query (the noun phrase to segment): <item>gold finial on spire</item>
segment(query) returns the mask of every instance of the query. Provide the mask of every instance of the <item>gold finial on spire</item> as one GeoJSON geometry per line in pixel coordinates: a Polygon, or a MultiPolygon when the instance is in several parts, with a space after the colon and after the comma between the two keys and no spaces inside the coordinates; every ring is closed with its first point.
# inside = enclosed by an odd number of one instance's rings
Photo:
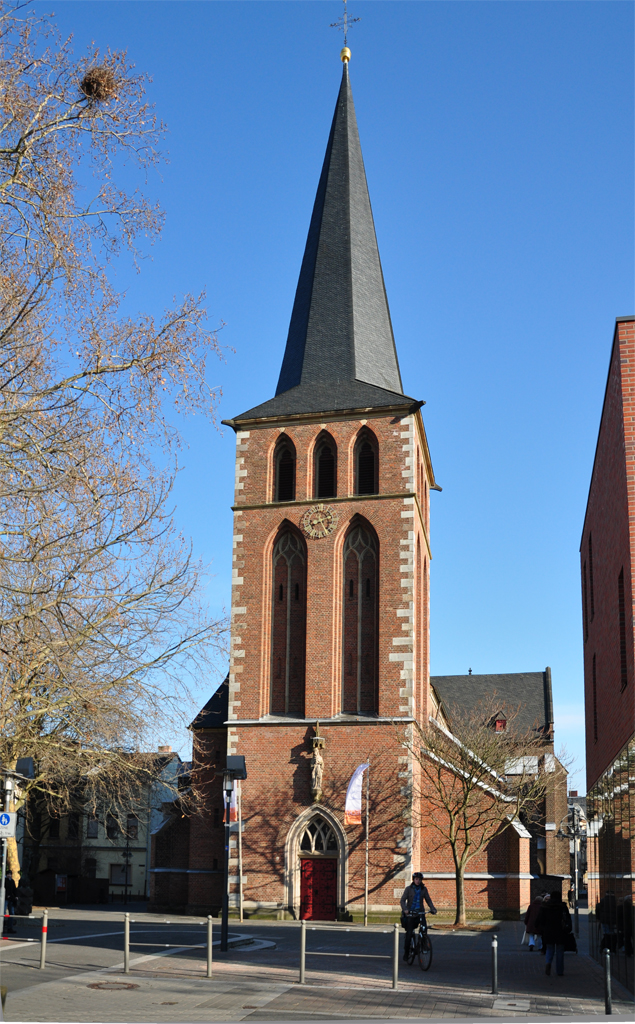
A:
{"type": "Polygon", "coordinates": [[[331,23],[330,27],[334,27],[339,30],[342,30],[344,34],[344,47],[341,52],[340,56],[343,63],[348,63],[351,56],[351,52],[347,45],[347,37],[349,26],[357,22],[361,21],[361,18],[349,18],[347,12],[347,0],[343,0],[344,8],[344,14],[335,23],[331,23]]]}

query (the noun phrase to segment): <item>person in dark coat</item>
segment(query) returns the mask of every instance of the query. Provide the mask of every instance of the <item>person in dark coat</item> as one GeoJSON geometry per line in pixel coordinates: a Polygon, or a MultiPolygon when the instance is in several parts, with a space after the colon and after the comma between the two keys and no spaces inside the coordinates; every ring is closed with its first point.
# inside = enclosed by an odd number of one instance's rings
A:
{"type": "Polygon", "coordinates": [[[524,920],[526,931],[528,935],[529,945],[529,951],[533,951],[540,935],[537,926],[537,920],[539,912],[543,905],[543,896],[537,896],[532,902],[528,908],[524,920]]]}
{"type": "Polygon", "coordinates": [[[543,942],[546,946],[545,971],[547,975],[551,975],[551,966],[555,953],[556,967],[556,974],[561,977],[564,972],[564,944],[566,935],[571,931],[571,920],[568,907],[563,903],[561,893],[556,890],[551,893],[548,901],[544,903],[538,914],[537,925],[541,932],[543,942]]]}
{"type": "Polygon", "coordinates": [[[17,914],[21,916],[27,916],[32,913],[33,901],[33,890],[29,885],[25,876],[21,876],[16,890],[17,906],[17,914]]]}
{"type": "Polygon", "coordinates": [[[15,933],[15,922],[12,915],[16,913],[17,893],[17,887],[11,870],[7,868],[4,885],[5,891],[5,924],[4,933],[11,934],[15,933]]]}

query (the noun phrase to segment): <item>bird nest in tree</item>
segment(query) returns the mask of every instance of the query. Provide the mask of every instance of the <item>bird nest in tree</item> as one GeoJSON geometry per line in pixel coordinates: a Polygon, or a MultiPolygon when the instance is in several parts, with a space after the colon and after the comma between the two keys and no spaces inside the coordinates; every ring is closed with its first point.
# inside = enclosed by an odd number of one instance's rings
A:
{"type": "Polygon", "coordinates": [[[116,97],[116,80],[114,72],[109,67],[93,67],[88,70],[84,76],[80,84],[81,90],[87,98],[102,102],[116,97]]]}

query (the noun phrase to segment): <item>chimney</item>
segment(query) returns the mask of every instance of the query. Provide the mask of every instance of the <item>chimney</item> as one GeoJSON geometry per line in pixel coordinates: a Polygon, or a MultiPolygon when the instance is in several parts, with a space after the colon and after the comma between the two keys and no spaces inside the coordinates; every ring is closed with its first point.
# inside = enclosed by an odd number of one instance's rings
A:
{"type": "Polygon", "coordinates": [[[576,790],[571,790],[569,796],[572,798],[577,798],[578,796],[578,791],[576,790]]]}
{"type": "Polygon", "coordinates": [[[170,745],[159,745],[158,748],[158,753],[171,753],[172,749],[170,745]]]}

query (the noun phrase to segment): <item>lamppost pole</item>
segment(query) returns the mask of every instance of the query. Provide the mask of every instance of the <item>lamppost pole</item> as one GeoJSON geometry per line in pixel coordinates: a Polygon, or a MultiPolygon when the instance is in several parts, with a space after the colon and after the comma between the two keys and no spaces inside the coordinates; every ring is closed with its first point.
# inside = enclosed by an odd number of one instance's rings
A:
{"type": "MultiPolygon", "coordinates": [[[[0,882],[0,937],[3,933],[4,925],[5,901],[5,885],[8,844],[8,839],[3,839],[2,864],[0,882]]],[[[9,812],[11,803],[11,795],[14,783],[12,777],[8,775],[4,777],[5,802],[4,810],[9,812]]]]}
{"type": "Polygon", "coordinates": [[[580,808],[575,804],[571,804],[572,825],[566,824],[564,832],[561,824],[557,834],[557,838],[562,839],[571,839],[573,843],[574,866],[573,871],[574,909],[574,926],[575,934],[579,936],[579,841],[583,833],[580,824],[580,808]]]}
{"type": "Polygon", "coordinates": [[[225,772],[223,783],[225,795],[225,827],[224,876],[220,949],[224,953],[228,948],[228,922],[229,900],[229,858],[231,801],[234,787],[234,780],[231,773],[225,772]]]}

